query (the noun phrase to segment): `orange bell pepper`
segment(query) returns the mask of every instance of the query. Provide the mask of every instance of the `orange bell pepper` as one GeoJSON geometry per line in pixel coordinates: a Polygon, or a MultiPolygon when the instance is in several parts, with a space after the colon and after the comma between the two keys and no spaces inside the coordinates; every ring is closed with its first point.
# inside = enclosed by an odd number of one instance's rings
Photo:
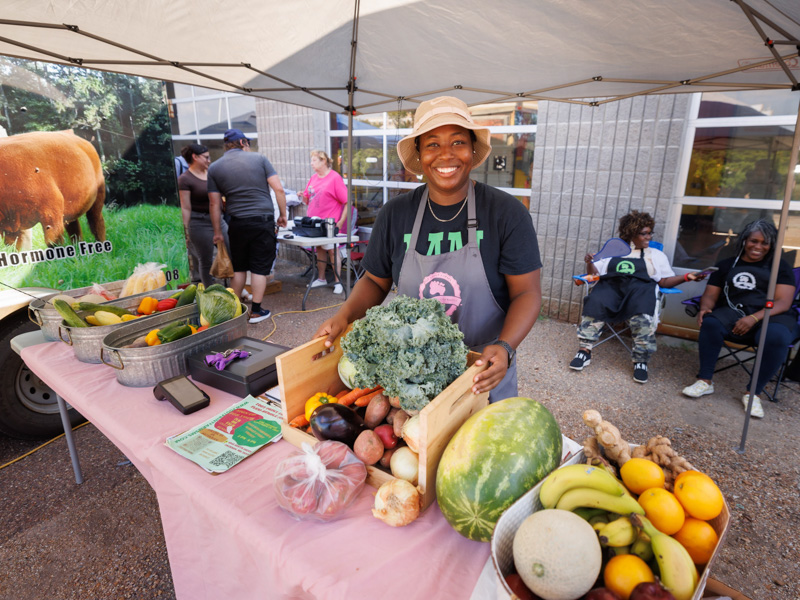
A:
{"type": "Polygon", "coordinates": [[[150,297],[144,297],[141,301],[137,309],[137,312],[144,315],[150,315],[155,311],[158,304],[158,300],[154,298],[150,297]]]}

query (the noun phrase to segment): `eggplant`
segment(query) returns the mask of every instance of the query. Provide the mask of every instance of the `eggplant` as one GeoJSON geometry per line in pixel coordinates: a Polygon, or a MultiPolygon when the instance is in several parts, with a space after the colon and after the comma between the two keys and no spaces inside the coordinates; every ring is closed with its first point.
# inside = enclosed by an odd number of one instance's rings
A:
{"type": "Polygon", "coordinates": [[[319,405],[311,414],[310,423],[314,436],[320,440],[332,440],[341,442],[347,445],[352,449],[358,435],[367,428],[363,419],[354,409],[341,404],[332,403],[319,405]]]}

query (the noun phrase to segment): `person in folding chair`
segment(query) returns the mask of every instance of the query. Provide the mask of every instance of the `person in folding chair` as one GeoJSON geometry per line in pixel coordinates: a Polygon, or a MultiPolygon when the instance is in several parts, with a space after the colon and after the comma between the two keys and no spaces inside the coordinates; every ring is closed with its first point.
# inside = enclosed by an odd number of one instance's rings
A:
{"type": "Polygon", "coordinates": [[[592,348],[599,338],[606,323],[627,322],[633,338],[632,360],[634,365],[633,378],[637,383],[646,383],[648,379],[648,361],[656,349],[657,312],[660,300],[659,287],[670,288],[686,281],[702,280],[706,276],[698,272],[684,275],[675,275],[665,254],[659,250],[649,247],[655,221],[649,213],[634,210],[619,219],[619,237],[630,245],[630,253],[622,257],[606,258],[593,262],[594,254],[585,255],[587,274],[601,276],[584,302],[581,321],[578,328],[579,350],[568,366],[572,369],[580,371],[590,364],[592,348]]]}
{"type": "MultiPolygon", "coordinates": [[[[720,261],[716,266],[720,269],[712,274],[701,298],[697,320],[700,330],[698,342],[700,368],[695,383],[681,390],[684,395],[697,398],[714,392],[712,378],[720,352],[726,339],[738,343],[757,344],[764,315],[773,254],[777,238],[777,231],[773,223],[762,218],[746,225],[738,238],[735,256],[720,261]]],[[[774,299],[774,307],[771,311],[759,375],[755,386],[751,417],[763,418],[764,412],[758,395],[778,370],[785,359],[789,346],[800,334],[797,314],[792,308],[795,292],[795,279],[790,265],[781,259],[774,299]]],[[[749,400],[750,381],[742,398],[742,403],[746,411],[749,400]]]]}

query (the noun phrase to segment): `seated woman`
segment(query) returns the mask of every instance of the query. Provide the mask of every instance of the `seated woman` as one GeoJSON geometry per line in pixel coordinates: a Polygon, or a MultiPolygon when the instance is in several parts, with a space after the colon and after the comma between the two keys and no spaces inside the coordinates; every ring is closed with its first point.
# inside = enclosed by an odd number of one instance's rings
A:
{"type": "Polygon", "coordinates": [[[649,213],[642,213],[634,210],[619,219],[619,237],[630,244],[631,253],[623,257],[602,259],[594,263],[592,253],[585,256],[587,274],[600,275],[600,279],[585,300],[580,324],[578,328],[579,350],[568,366],[572,369],[579,371],[590,364],[593,345],[597,342],[605,324],[626,321],[631,329],[633,340],[632,358],[634,363],[633,378],[637,383],[646,383],[648,379],[648,360],[656,349],[655,335],[657,326],[656,311],[659,287],[670,288],[686,281],[703,279],[705,275],[696,272],[676,277],[664,252],[649,247],[655,222],[649,213]]]}
{"type": "MultiPolygon", "coordinates": [[[[760,219],[746,225],[738,238],[736,256],[722,260],[717,265],[719,270],[712,274],[700,301],[700,308],[697,318],[700,329],[699,340],[699,357],[700,367],[696,382],[682,390],[684,395],[695,398],[715,392],[712,381],[715,365],[726,336],[733,334],[732,342],[755,343],[758,339],[764,315],[773,254],[777,238],[777,230],[771,222],[760,219]]],[[[791,266],[781,259],[775,293],[774,306],[771,310],[758,380],[755,386],[751,417],[763,418],[764,412],[758,395],[784,362],[789,344],[800,334],[796,312],[791,308],[795,292],[795,282],[791,266]]],[[[749,400],[750,381],[742,399],[742,403],[746,411],[749,400]]]]}

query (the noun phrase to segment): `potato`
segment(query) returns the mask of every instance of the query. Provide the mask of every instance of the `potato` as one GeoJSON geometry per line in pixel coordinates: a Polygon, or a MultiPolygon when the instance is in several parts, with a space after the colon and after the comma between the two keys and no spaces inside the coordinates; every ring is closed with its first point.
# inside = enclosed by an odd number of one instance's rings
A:
{"type": "Polygon", "coordinates": [[[390,462],[392,454],[395,452],[396,448],[386,449],[379,462],[380,466],[386,468],[390,468],[390,462]]]}
{"type": "Polygon", "coordinates": [[[371,399],[366,408],[365,417],[365,424],[371,429],[373,429],[382,423],[391,409],[388,398],[382,394],[378,394],[371,399]]]}
{"type": "Polygon", "coordinates": [[[398,438],[402,437],[402,428],[405,423],[410,417],[405,411],[399,410],[394,416],[392,425],[394,433],[398,438]]]}
{"type": "Polygon", "coordinates": [[[386,417],[386,422],[391,425],[393,424],[393,420],[395,415],[400,409],[392,407],[386,417]]]}
{"type": "Polygon", "coordinates": [[[372,465],[376,463],[383,457],[384,451],[384,446],[377,434],[371,430],[364,430],[357,438],[354,444],[354,453],[359,459],[367,465],[372,465]]]}
{"type": "Polygon", "coordinates": [[[393,397],[389,397],[389,401],[391,406],[394,408],[400,408],[400,401],[399,397],[395,396],[393,397]]]}

